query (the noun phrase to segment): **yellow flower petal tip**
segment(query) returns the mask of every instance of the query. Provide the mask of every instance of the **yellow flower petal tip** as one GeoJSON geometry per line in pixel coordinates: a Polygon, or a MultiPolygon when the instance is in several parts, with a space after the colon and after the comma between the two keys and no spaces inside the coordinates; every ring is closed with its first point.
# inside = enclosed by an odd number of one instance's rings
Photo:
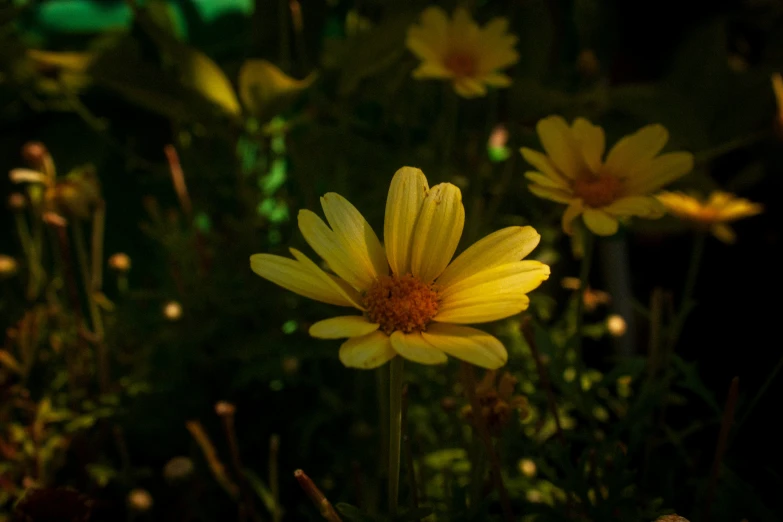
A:
{"type": "Polygon", "coordinates": [[[487,87],[508,87],[512,80],[500,71],[516,63],[520,58],[514,47],[518,38],[507,33],[508,23],[507,18],[496,18],[488,22],[482,29],[464,8],[457,8],[450,20],[445,11],[439,7],[429,7],[420,15],[420,23],[409,27],[406,42],[408,49],[420,59],[422,64],[412,73],[415,79],[438,79],[452,82],[456,94],[466,98],[486,96],[487,87]]]}
{"type": "Polygon", "coordinates": [[[530,191],[537,196],[567,205],[562,220],[562,228],[569,235],[574,233],[573,222],[581,217],[587,229],[597,235],[610,236],[616,233],[621,222],[632,216],[653,219],[661,217],[666,209],[652,193],[690,172],[694,165],[693,155],[688,152],[661,153],[669,138],[668,130],[660,124],[647,125],[636,132],[622,138],[605,154],[606,143],[603,129],[582,118],[577,118],[569,125],[563,117],[554,115],[541,119],[536,127],[544,152],[526,148],[520,150],[523,157],[535,170],[526,172],[530,191]]]}
{"type": "Polygon", "coordinates": [[[324,339],[348,338],[339,349],[339,357],[345,366],[366,369],[375,368],[398,356],[422,364],[443,364],[449,355],[485,368],[498,368],[507,362],[507,352],[499,340],[485,332],[463,325],[501,320],[525,310],[529,304],[528,294],[549,277],[550,268],[542,262],[524,259],[539,244],[540,236],[532,227],[508,227],[486,236],[452,260],[463,229],[465,213],[459,188],[447,182],[430,188],[423,171],[404,166],[393,175],[386,206],[383,246],[357,209],[339,194],[328,193],[321,199],[326,221],[309,210],[300,210],[298,218],[300,230],[308,243],[334,274],[328,273],[298,250],[290,249],[294,259],[268,254],[256,254],[250,257],[251,269],[260,276],[284,288],[314,300],[357,309],[362,315],[341,316],[316,322],[308,329],[311,336],[324,339]]]}
{"type": "Polygon", "coordinates": [[[723,242],[729,244],[734,243],[736,238],[734,232],[726,223],[763,213],[763,206],[727,192],[713,191],[705,200],[680,192],[663,192],[655,196],[672,215],[689,222],[698,228],[708,230],[717,238],[723,242]]]}

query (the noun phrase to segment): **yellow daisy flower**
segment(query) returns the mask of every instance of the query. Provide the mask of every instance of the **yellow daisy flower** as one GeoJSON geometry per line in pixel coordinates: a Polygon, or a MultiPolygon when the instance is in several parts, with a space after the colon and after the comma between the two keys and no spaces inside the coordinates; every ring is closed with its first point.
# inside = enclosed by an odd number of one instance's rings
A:
{"type": "Polygon", "coordinates": [[[597,235],[610,236],[618,231],[618,220],[633,216],[656,219],[664,214],[664,208],[650,193],[691,171],[694,163],[693,155],[687,152],[674,152],[658,155],[668,140],[668,131],[661,125],[648,125],[633,134],[624,137],[615,144],[604,159],[605,137],[603,129],[582,118],[577,118],[570,127],[561,116],[550,116],[538,122],[536,129],[546,154],[526,148],[521,149],[522,156],[537,170],[526,172],[525,176],[533,183],[528,188],[537,196],[568,205],[562,219],[563,230],[569,234],[573,233],[573,220],[581,215],[587,228],[597,235]]]}
{"type": "Polygon", "coordinates": [[[513,49],[518,37],[507,33],[508,23],[507,18],[494,18],[483,28],[479,27],[465,8],[458,8],[454,11],[453,19],[449,20],[447,13],[441,7],[429,7],[421,14],[421,25],[415,25],[409,28],[406,41],[407,47],[423,62],[412,74],[417,79],[435,78],[452,81],[456,92],[463,97],[470,98],[484,96],[487,92],[486,86],[507,87],[511,84],[511,79],[498,71],[519,61],[519,54],[513,49]]]}
{"type": "Polygon", "coordinates": [[[404,166],[393,176],[386,205],[383,246],[365,219],[353,205],[337,193],[328,193],[320,199],[328,224],[310,210],[300,210],[298,218],[299,228],[308,244],[322,257],[334,275],[324,272],[318,265],[296,249],[290,249],[294,259],[267,254],[256,254],[250,257],[251,269],[263,278],[306,297],[335,305],[357,308],[362,314],[335,317],[314,323],[308,331],[312,336],[325,339],[348,338],[339,349],[339,358],[347,367],[376,368],[398,355],[421,364],[445,363],[448,355],[492,370],[505,364],[508,355],[501,342],[487,333],[464,325],[499,320],[524,311],[530,303],[527,294],[548,278],[551,269],[539,261],[521,260],[537,246],[541,236],[531,227],[509,227],[490,234],[470,247],[451,262],[465,223],[460,189],[448,182],[430,188],[422,170],[404,166]]]}
{"type": "Polygon", "coordinates": [[[725,243],[730,244],[735,242],[736,236],[733,230],[726,223],[759,214],[763,211],[762,205],[754,203],[746,199],[738,198],[732,194],[720,191],[713,191],[707,200],[703,201],[680,192],[664,192],[657,195],[658,200],[662,202],[669,212],[684,220],[690,221],[702,228],[707,228],[717,238],[725,243]]]}

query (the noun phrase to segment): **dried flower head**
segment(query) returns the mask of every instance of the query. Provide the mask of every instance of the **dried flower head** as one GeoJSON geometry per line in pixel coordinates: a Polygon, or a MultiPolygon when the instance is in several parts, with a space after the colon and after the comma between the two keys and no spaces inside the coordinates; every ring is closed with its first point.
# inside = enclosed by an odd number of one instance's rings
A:
{"type": "MultiPolygon", "coordinates": [[[[481,414],[488,429],[494,435],[499,435],[504,427],[510,422],[514,411],[518,411],[521,418],[526,418],[529,413],[527,408],[528,404],[526,397],[514,394],[514,389],[519,381],[508,372],[500,374],[494,370],[487,371],[483,378],[476,386],[476,395],[481,407],[481,414]]],[[[471,405],[466,405],[462,410],[463,416],[472,423],[474,418],[471,405]]]]}

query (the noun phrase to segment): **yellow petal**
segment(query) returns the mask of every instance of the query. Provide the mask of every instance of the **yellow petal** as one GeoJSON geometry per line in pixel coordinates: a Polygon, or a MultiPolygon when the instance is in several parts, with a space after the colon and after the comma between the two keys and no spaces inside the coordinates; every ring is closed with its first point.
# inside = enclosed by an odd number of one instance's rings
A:
{"type": "Polygon", "coordinates": [[[356,289],[363,290],[369,288],[375,279],[375,276],[350,255],[338,240],[335,233],[326,225],[320,217],[308,210],[300,210],[298,217],[299,228],[308,244],[312,247],[314,251],[326,261],[330,269],[356,289]]]}
{"type": "Polygon", "coordinates": [[[581,151],[585,161],[589,168],[595,173],[599,172],[602,164],[602,159],[605,148],[605,136],[602,128],[594,125],[584,118],[578,118],[573,122],[572,131],[581,151]]]}
{"type": "Polygon", "coordinates": [[[385,333],[378,331],[362,336],[349,339],[342,344],[339,351],[339,359],[346,367],[350,367],[364,369],[369,369],[376,368],[384,364],[396,356],[396,352],[392,348],[389,338],[385,333]]]}
{"type": "Polygon", "coordinates": [[[423,202],[413,235],[411,261],[411,272],[427,284],[439,276],[452,258],[460,239],[464,224],[464,211],[459,188],[449,183],[442,183],[431,188],[423,202]]]}
{"type": "Polygon", "coordinates": [[[363,336],[378,330],[379,324],[369,322],[364,316],[339,316],[314,323],[309,329],[309,334],[315,338],[329,339],[350,338],[363,336]]]}
{"type": "Polygon", "coordinates": [[[652,160],[647,166],[636,171],[633,176],[626,179],[625,184],[626,190],[628,194],[647,194],[658,189],[690,172],[693,168],[694,162],[694,158],[692,154],[688,152],[674,152],[662,155],[652,160]]]}
{"type": "Polygon", "coordinates": [[[421,333],[424,340],[435,347],[456,358],[487,369],[497,369],[505,364],[508,357],[506,349],[499,340],[487,333],[477,329],[458,325],[433,323],[429,326],[427,331],[421,333]]]}
{"type": "Polygon", "coordinates": [[[421,333],[417,333],[406,334],[400,331],[396,331],[391,334],[390,339],[392,347],[398,354],[406,359],[422,364],[432,365],[447,363],[447,357],[445,353],[424,340],[421,333]]]}
{"type": "Polygon", "coordinates": [[[419,79],[432,78],[441,79],[452,78],[454,74],[442,64],[440,62],[428,61],[423,63],[412,72],[412,77],[419,79]]]}
{"type": "Polygon", "coordinates": [[[396,172],[391,182],[387,199],[384,223],[384,240],[387,258],[393,274],[402,275],[411,272],[411,257],[413,232],[423,203],[429,189],[426,177],[420,169],[409,167],[403,167],[396,172]]]}
{"type": "Polygon", "coordinates": [[[321,199],[322,207],[326,217],[339,242],[354,262],[360,265],[364,273],[371,276],[372,281],[379,276],[388,274],[388,265],[384,248],[372,228],[362,215],[348,200],[336,193],[327,193],[321,199]]]}
{"type": "Polygon", "coordinates": [[[763,206],[759,204],[753,203],[745,199],[740,198],[738,199],[734,199],[730,202],[726,204],[725,208],[720,213],[720,219],[727,221],[733,221],[739,219],[756,215],[763,212],[763,206]]]}
{"type": "Polygon", "coordinates": [[[579,146],[565,120],[559,116],[550,116],[539,121],[536,127],[542,145],[552,163],[562,175],[572,179],[579,177],[584,171],[586,166],[579,146]]]}
{"type": "Polygon", "coordinates": [[[568,190],[569,186],[567,183],[559,179],[553,178],[536,171],[528,171],[524,173],[525,178],[538,185],[545,188],[551,188],[559,190],[568,190]]]}
{"type": "Polygon", "coordinates": [[[618,141],[608,154],[605,164],[607,170],[614,175],[620,177],[626,177],[633,172],[636,166],[650,160],[660,152],[668,140],[668,131],[662,125],[654,124],[644,127],[633,134],[624,137],[618,141]]]}
{"type": "Polygon", "coordinates": [[[286,104],[293,100],[296,95],[310,86],[316,80],[316,74],[312,73],[303,80],[297,80],[287,75],[275,65],[268,61],[251,59],[244,62],[240,70],[238,81],[240,98],[245,108],[250,114],[263,121],[267,120],[280,111],[285,109],[286,104]]]}
{"type": "Polygon", "coordinates": [[[601,236],[610,236],[615,234],[619,228],[619,224],[617,219],[601,210],[587,207],[583,210],[583,220],[588,229],[594,233],[601,236]]]}
{"type": "Polygon", "coordinates": [[[731,244],[735,243],[736,239],[736,235],[732,228],[725,224],[719,223],[711,226],[710,230],[713,235],[718,239],[723,242],[727,244],[731,244]]]}
{"type": "Polygon", "coordinates": [[[565,190],[555,189],[538,185],[528,185],[528,189],[534,194],[539,197],[561,203],[569,203],[574,200],[574,196],[569,189],[568,191],[565,190]]]}
{"type": "Polygon", "coordinates": [[[570,182],[564,176],[558,172],[556,167],[547,156],[535,150],[523,147],[519,150],[526,161],[541,173],[555,181],[560,185],[565,187],[569,185],[570,182]]]}
{"type": "Polygon", "coordinates": [[[566,234],[571,235],[573,234],[573,222],[584,210],[582,200],[578,199],[572,201],[566,209],[563,215],[561,224],[563,229],[566,234]]]}
{"type": "Polygon", "coordinates": [[[197,50],[185,47],[179,65],[182,71],[182,79],[185,84],[199,92],[203,96],[222,108],[229,114],[237,116],[241,113],[241,107],[231,83],[217,64],[205,54],[197,50]]]}
{"type": "Polygon", "coordinates": [[[774,96],[775,98],[778,111],[777,117],[780,123],[783,123],[783,76],[779,73],[774,73],[771,78],[774,96]]]}
{"type": "Polygon", "coordinates": [[[457,78],[454,83],[454,88],[456,93],[466,98],[473,98],[485,96],[487,92],[486,87],[477,79],[466,77],[461,78],[457,78]]]}
{"type": "Polygon", "coordinates": [[[471,246],[462,253],[448,266],[437,280],[437,286],[442,291],[446,289],[452,284],[487,269],[521,260],[529,254],[539,243],[541,236],[531,226],[519,227],[514,226],[505,228],[488,235],[471,246]]]}
{"type": "Polygon", "coordinates": [[[448,17],[444,10],[439,7],[428,7],[421,15],[421,24],[412,26],[408,31],[406,39],[406,45],[408,49],[421,59],[428,61],[439,61],[445,52],[448,41],[448,17]]]}
{"type": "Polygon", "coordinates": [[[341,306],[353,306],[352,302],[346,298],[332,286],[326,283],[317,275],[297,261],[279,256],[268,254],[255,254],[250,257],[251,269],[260,276],[286,289],[314,300],[341,306]]]}
{"type": "Polygon", "coordinates": [[[478,323],[499,320],[518,313],[527,308],[529,300],[525,294],[536,288],[549,277],[550,270],[548,266],[536,261],[519,261],[494,267],[457,282],[440,294],[441,300],[438,313],[433,320],[440,322],[461,323],[478,323]]]}
{"type": "Polygon", "coordinates": [[[503,88],[508,87],[513,83],[510,77],[504,74],[496,73],[492,73],[481,77],[480,81],[486,85],[503,88]]]}
{"type": "Polygon", "coordinates": [[[347,283],[323,271],[320,267],[301,252],[291,247],[289,250],[295,258],[303,267],[307,269],[313,274],[319,277],[324,283],[332,288],[341,295],[357,309],[364,311],[364,308],[361,303],[361,297],[359,293],[347,283]]]}
{"type": "Polygon", "coordinates": [[[616,217],[633,216],[638,216],[650,219],[660,218],[665,212],[665,208],[661,202],[654,197],[650,196],[632,196],[619,199],[607,206],[602,208],[603,211],[616,217]]]}

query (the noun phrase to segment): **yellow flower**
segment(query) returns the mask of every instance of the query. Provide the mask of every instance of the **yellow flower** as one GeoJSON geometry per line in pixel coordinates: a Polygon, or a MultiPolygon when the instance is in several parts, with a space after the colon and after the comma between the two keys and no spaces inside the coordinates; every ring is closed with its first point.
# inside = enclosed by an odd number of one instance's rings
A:
{"type": "Polygon", "coordinates": [[[657,195],[657,197],[671,213],[684,220],[688,220],[703,228],[708,228],[715,237],[727,244],[734,243],[736,238],[733,230],[726,223],[759,214],[763,211],[763,207],[746,199],[736,197],[732,194],[719,191],[713,191],[705,202],[694,197],[678,192],[664,192],[657,195]]]}
{"type": "Polygon", "coordinates": [[[439,7],[429,7],[421,14],[421,25],[414,25],[408,30],[406,45],[423,63],[412,73],[416,79],[430,78],[452,80],[456,93],[467,98],[486,96],[486,86],[507,87],[511,84],[511,79],[498,71],[517,62],[520,55],[513,49],[517,41],[516,36],[507,33],[508,23],[507,18],[494,18],[483,29],[478,26],[465,8],[457,8],[454,12],[453,19],[450,21],[445,11],[439,7]]]}
{"type": "Polygon", "coordinates": [[[376,368],[398,355],[423,364],[446,363],[447,354],[484,368],[495,369],[506,363],[507,353],[501,342],[487,333],[464,325],[500,320],[525,310],[530,302],[526,294],[549,277],[549,267],[537,261],[521,260],[537,246],[541,236],[531,227],[509,227],[487,235],[452,261],[465,222],[460,189],[448,182],[430,188],[422,170],[404,166],[393,176],[386,205],[383,246],[365,219],[353,205],[337,193],[328,193],[320,199],[328,224],[310,210],[300,210],[298,218],[299,228],[308,243],[335,275],[326,272],[298,250],[290,249],[295,259],[266,254],[254,254],[250,259],[252,271],[276,284],[309,298],[336,305],[355,308],[363,313],[322,320],[312,325],[309,332],[312,336],[325,339],[349,338],[340,348],[339,358],[347,367],[376,368]]]}
{"type": "Polygon", "coordinates": [[[648,125],[633,134],[624,137],[617,142],[604,159],[605,138],[603,129],[582,118],[577,118],[571,126],[560,116],[550,116],[538,122],[537,129],[545,154],[526,148],[521,149],[522,156],[537,170],[524,173],[532,183],[529,188],[535,195],[568,205],[562,219],[563,230],[569,234],[573,233],[573,220],[581,215],[587,228],[596,234],[604,236],[613,235],[618,229],[618,220],[633,216],[656,219],[664,214],[664,208],[650,193],[686,174],[693,168],[693,155],[687,152],[675,152],[658,155],[668,140],[668,131],[661,125],[648,125]]]}
{"type": "Polygon", "coordinates": [[[776,102],[777,107],[776,122],[779,129],[783,129],[783,76],[779,73],[774,73],[771,78],[772,82],[773,92],[776,102]]]}

